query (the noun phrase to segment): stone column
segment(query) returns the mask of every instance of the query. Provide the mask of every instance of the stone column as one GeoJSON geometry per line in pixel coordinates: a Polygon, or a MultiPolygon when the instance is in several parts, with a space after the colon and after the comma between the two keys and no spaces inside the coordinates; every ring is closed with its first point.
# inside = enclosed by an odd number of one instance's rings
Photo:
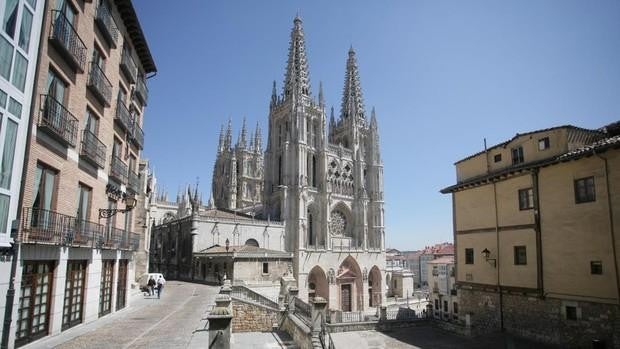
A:
{"type": "Polygon", "coordinates": [[[65,247],[59,247],[59,254],[58,263],[53,274],[53,280],[51,288],[48,292],[52,292],[50,305],[48,303],[49,319],[49,334],[54,335],[59,334],[61,331],[63,315],[64,294],[66,283],[66,278],[67,262],[69,254],[69,248],[65,247]]]}
{"type": "Polygon", "coordinates": [[[311,301],[312,307],[312,331],[315,332],[320,331],[325,318],[325,314],[327,302],[323,297],[317,296],[311,301]]]}
{"type": "Polygon", "coordinates": [[[231,301],[230,296],[221,294],[215,298],[216,305],[207,317],[209,324],[209,342],[205,347],[216,349],[230,349],[231,325],[233,316],[231,311],[229,310],[231,301]]]}
{"type": "MultiPolygon", "coordinates": [[[[228,279],[224,281],[224,285],[221,287],[220,292],[221,295],[224,295],[230,298],[232,294],[232,288],[231,283],[229,279],[228,279]]],[[[229,310],[232,315],[232,302],[229,302],[228,307],[229,310]]]]}

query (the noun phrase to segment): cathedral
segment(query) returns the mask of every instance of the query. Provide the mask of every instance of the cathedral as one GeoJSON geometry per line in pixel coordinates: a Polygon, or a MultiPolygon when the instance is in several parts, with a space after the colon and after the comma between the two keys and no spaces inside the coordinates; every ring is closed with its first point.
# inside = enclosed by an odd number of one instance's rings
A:
{"type": "Polygon", "coordinates": [[[297,16],[293,22],[284,83],[280,94],[274,81],[269,107],[268,132],[264,154],[262,149],[261,132],[258,126],[252,135],[248,135],[245,120],[237,141],[233,146],[231,122],[221,130],[213,174],[212,199],[216,208],[249,212],[264,220],[280,222],[284,225],[284,249],[294,254],[292,272],[298,283],[299,293],[304,300],[319,296],[328,300],[330,308],[346,311],[357,311],[380,305],[385,295],[385,277],[383,166],[380,153],[378,126],[374,108],[368,115],[364,105],[356,54],[352,47],[348,51],[341,107],[337,119],[331,107],[328,121],[322,85],[319,85],[318,98],[312,96],[302,20],[297,16]]]}

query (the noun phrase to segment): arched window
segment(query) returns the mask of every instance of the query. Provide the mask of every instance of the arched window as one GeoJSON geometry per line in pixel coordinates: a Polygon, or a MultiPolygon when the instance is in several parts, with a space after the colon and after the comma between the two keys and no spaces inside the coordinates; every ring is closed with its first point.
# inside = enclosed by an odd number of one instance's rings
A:
{"type": "Polygon", "coordinates": [[[282,159],[281,155],[278,159],[278,184],[281,185],[282,183],[282,159]]]}
{"type": "Polygon", "coordinates": [[[258,241],[252,238],[248,239],[245,243],[245,245],[250,246],[259,247],[259,245],[258,241]]]}
{"type": "Polygon", "coordinates": [[[316,156],[314,155],[312,155],[312,162],[311,167],[312,169],[311,174],[312,186],[315,187],[317,186],[316,173],[317,173],[316,168],[316,156]]]}
{"type": "Polygon", "coordinates": [[[314,246],[315,244],[315,237],[313,223],[313,216],[309,211],[308,214],[308,245],[310,246],[314,246]]]}

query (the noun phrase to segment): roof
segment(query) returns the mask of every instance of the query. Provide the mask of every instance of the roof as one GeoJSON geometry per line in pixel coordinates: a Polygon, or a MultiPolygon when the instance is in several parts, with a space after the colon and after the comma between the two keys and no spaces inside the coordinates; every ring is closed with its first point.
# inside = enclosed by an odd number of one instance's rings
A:
{"type": "Polygon", "coordinates": [[[427,264],[454,264],[454,256],[452,255],[450,256],[444,256],[427,262],[427,264]]]}
{"type": "Polygon", "coordinates": [[[157,70],[145,37],[139,22],[137,15],[133,6],[131,0],[115,0],[116,7],[121,15],[122,19],[133,44],[133,46],[140,60],[145,73],[149,73],[156,72],[157,70]]]}
{"type": "Polygon", "coordinates": [[[516,139],[520,137],[542,132],[546,132],[564,128],[577,130],[591,132],[601,132],[597,130],[592,130],[578,127],[571,125],[563,125],[559,126],[531,131],[524,133],[517,133],[515,136],[508,140],[481,151],[455,162],[454,165],[455,165],[470,159],[496,148],[504,147],[511,142],[516,139]]]}
{"type": "Polygon", "coordinates": [[[620,148],[620,135],[616,135],[599,140],[593,143],[570,151],[566,153],[538,161],[522,164],[518,166],[514,166],[491,173],[474,177],[467,180],[445,188],[439,191],[443,194],[450,193],[469,186],[477,185],[484,182],[508,175],[509,174],[529,170],[535,168],[553,165],[568,161],[573,160],[603,152],[609,149],[615,149],[620,148]]]}
{"type": "Polygon", "coordinates": [[[454,253],[454,246],[453,244],[448,242],[444,242],[444,243],[437,244],[433,246],[427,246],[422,252],[422,254],[431,255],[453,255],[454,253]]]}
{"type": "Polygon", "coordinates": [[[230,210],[220,209],[215,208],[213,209],[207,209],[203,211],[200,211],[199,215],[200,217],[217,218],[231,219],[244,220],[253,220],[252,216],[234,211],[230,210]]]}
{"type": "Polygon", "coordinates": [[[221,246],[216,244],[215,245],[196,253],[196,254],[207,255],[227,255],[233,254],[233,257],[245,258],[254,257],[269,257],[288,258],[292,258],[292,253],[276,250],[267,249],[254,246],[250,245],[234,246],[229,246],[228,252],[225,246],[221,246]]]}

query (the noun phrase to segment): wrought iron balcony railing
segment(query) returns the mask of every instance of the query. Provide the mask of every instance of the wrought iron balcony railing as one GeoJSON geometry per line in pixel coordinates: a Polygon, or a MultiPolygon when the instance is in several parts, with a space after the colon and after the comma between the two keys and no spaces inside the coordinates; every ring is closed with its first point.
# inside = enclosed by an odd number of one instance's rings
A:
{"type": "Polygon", "coordinates": [[[128,182],[127,189],[132,191],[135,193],[139,193],[139,186],[140,188],[139,178],[138,174],[131,170],[129,170],[128,182]]]}
{"type": "Polygon", "coordinates": [[[95,21],[104,37],[105,37],[111,47],[116,48],[118,37],[118,29],[113,17],[106,3],[102,1],[98,7],[96,14],[95,21]]]}
{"type": "Polygon", "coordinates": [[[134,120],[133,130],[132,135],[132,141],[141,149],[143,149],[144,141],[144,135],[143,131],[136,121],[134,120]]]}
{"type": "Polygon", "coordinates": [[[107,107],[111,106],[112,86],[111,81],[109,81],[101,67],[94,62],[91,62],[91,66],[90,71],[88,78],[88,86],[96,97],[107,107]]]}
{"type": "Polygon", "coordinates": [[[103,233],[96,243],[96,247],[103,249],[113,249],[130,250],[134,251],[137,250],[139,242],[139,235],[134,233],[129,232],[125,230],[109,226],[105,226],[103,233]]]}
{"type": "Polygon", "coordinates": [[[135,63],[128,50],[124,48],[122,53],[121,62],[120,66],[122,71],[123,71],[130,83],[135,83],[137,76],[137,68],[135,63]]]}
{"type": "Polygon", "coordinates": [[[126,164],[118,157],[112,154],[110,170],[109,176],[119,181],[122,185],[123,184],[127,183],[128,175],[128,168],[126,164]]]}
{"type": "Polygon", "coordinates": [[[64,144],[74,146],[76,145],[78,123],[78,119],[74,116],[58,101],[50,95],[41,95],[41,108],[39,116],[38,125],[40,129],[47,131],[48,134],[64,144]]]}
{"type": "Polygon", "coordinates": [[[117,121],[120,126],[127,132],[131,132],[133,127],[133,117],[128,109],[120,99],[118,99],[117,102],[115,121],[117,121]]]}
{"type": "Polygon", "coordinates": [[[75,217],[64,215],[53,211],[38,208],[24,207],[23,210],[22,222],[18,236],[18,241],[25,243],[35,243],[74,246],[93,247],[96,239],[103,231],[103,226],[97,223],[84,220],[79,220],[75,217]]]}
{"type": "Polygon", "coordinates": [[[148,89],[146,85],[146,83],[143,77],[138,77],[136,85],[135,95],[140,101],[143,105],[147,105],[148,97],[148,89]]]}
{"type": "Polygon", "coordinates": [[[72,24],[62,11],[52,10],[52,20],[50,36],[51,41],[72,67],[80,72],[83,72],[86,61],[86,54],[87,50],[85,45],[77,33],[72,24]]]}
{"type": "Polygon", "coordinates": [[[80,155],[85,159],[89,161],[98,167],[102,169],[105,165],[106,151],[106,146],[97,138],[95,134],[88,130],[84,130],[83,132],[80,155]]]}

